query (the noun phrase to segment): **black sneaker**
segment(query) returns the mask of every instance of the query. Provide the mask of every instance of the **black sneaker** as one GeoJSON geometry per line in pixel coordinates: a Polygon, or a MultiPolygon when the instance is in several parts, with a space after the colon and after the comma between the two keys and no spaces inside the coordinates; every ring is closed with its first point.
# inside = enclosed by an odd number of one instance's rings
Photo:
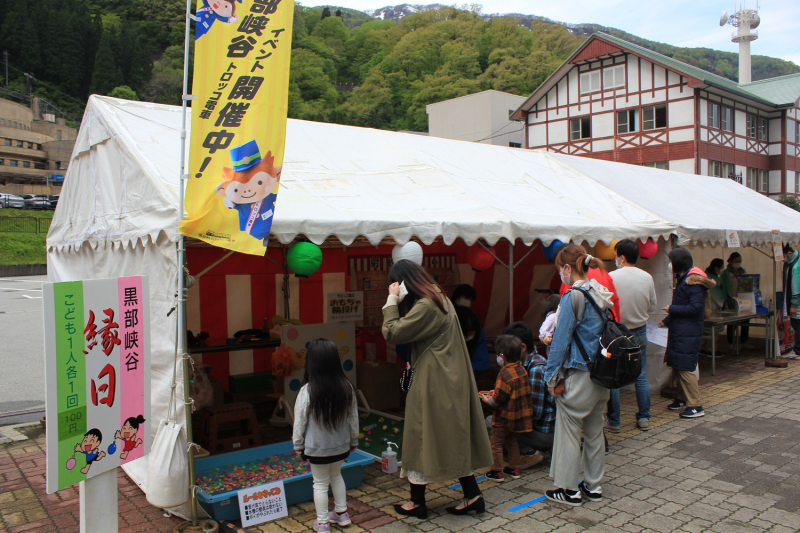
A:
{"type": "Polygon", "coordinates": [[[685,408],[686,406],[685,402],[681,401],[682,400],[675,399],[668,407],[669,410],[681,410],[685,408]]]}
{"type": "Polygon", "coordinates": [[[681,418],[696,418],[704,416],[704,411],[702,405],[697,407],[687,407],[680,415],[681,418]]]}
{"type": "Polygon", "coordinates": [[[579,484],[579,490],[583,497],[590,501],[597,502],[602,500],[602,492],[600,487],[598,487],[593,492],[588,489],[582,480],[579,484]]]}
{"type": "Polygon", "coordinates": [[[577,491],[573,492],[560,488],[555,490],[549,490],[545,492],[545,497],[550,500],[572,506],[580,506],[582,502],[581,493],[577,491]]]}
{"type": "Polygon", "coordinates": [[[500,482],[504,481],[504,476],[502,471],[497,471],[491,470],[486,474],[486,478],[493,481],[500,482]]]}
{"type": "Polygon", "coordinates": [[[506,476],[506,475],[512,478],[513,479],[520,479],[521,475],[521,473],[519,469],[512,469],[506,466],[503,470],[503,475],[506,476]]]}

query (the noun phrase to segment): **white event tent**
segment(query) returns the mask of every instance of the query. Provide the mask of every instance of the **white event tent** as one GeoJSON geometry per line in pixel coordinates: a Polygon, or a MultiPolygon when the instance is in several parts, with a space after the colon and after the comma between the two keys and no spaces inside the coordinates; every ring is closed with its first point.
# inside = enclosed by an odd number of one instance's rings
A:
{"type": "MultiPolygon", "coordinates": [[[[441,237],[447,245],[459,238],[470,244],[481,238],[491,245],[502,239],[549,243],[553,240],[594,243],[624,238],[660,239],[668,250],[670,236],[677,235],[682,242],[724,242],[724,229],[736,229],[744,243],[762,244],[770,241],[770,229],[780,229],[788,241],[800,241],[800,215],[734,182],[576,157],[338,125],[288,120],[286,155],[272,233],[284,244],[303,234],[318,245],[333,235],[346,246],[362,235],[375,245],[388,237],[401,244],[414,237],[428,244],[441,237]]],[[[181,108],[92,96],[88,103],[55,215],[48,236],[48,279],[52,282],[134,275],[149,275],[151,295],[152,429],[167,414],[175,353],[176,314],[166,315],[176,303],[177,264],[176,257],[181,108]]],[[[651,271],[658,284],[659,298],[669,298],[670,281],[664,253],[651,271]]],[[[146,458],[126,464],[126,472],[146,490],[146,458]]]]}

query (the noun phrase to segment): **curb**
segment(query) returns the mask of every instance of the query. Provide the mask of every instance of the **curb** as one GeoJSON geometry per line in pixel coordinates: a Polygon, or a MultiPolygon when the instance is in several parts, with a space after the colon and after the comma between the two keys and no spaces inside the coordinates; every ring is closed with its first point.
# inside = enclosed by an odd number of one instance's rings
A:
{"type": "Polygon", "coordinates": [[[0,265],[0,276],[3,277],[29,276],[40,275],[47,275],[47,264],[20,264],[18,265],[0,265]]]}
{"type": "Polygon", "coordinates": [[[0,444],[6,444],[11,442],[15,442],[28,440],[27,436],[17,430],[24,427],[30,427],[39,424],[39,421],[33,422],[23,423],[0,427],[0,444]]]}

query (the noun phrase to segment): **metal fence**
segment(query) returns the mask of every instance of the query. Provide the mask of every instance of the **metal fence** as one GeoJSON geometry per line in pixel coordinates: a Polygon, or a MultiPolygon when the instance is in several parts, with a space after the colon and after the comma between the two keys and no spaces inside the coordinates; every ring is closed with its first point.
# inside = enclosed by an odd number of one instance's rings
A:
{"type": "Polygon", "coordinates": [[[0,217],[0,233],[24,233],[45,234],[48,232],[51,222],[51,218],[19,217],[0,217]]]}

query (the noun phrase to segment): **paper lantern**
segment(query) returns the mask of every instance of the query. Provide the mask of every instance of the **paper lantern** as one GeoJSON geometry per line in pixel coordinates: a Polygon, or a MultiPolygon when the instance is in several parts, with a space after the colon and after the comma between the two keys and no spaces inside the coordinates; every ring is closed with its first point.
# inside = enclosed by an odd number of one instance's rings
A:
{"type": "Polygon", "coordinates": [[[291,247],[287,255],[288,268],[299,278],[307,278],[313,274],[320,268],[323,258],[321,249],[316,245],[310,242],[298,242],[291,247]]]}
{"type": "Polygon", "coordinates": [[[646,242],[643,243],[641,240],[637,241],[639,249],[639,256],[644,259],[649,259],[655,255],[658,249],[658,245],[652,238],[648,238],[646,242]]]}
{"type": "Polygon", "coordinates": [[[423,259],[423,251],[421,246],[416,242],[410,241],[403,245],[396,245],[392,251],[392,258],[394,264],[401,260],[409,260],[421,266],[423,259]]]}
{"type": "Polygon", "coordinates": [[[479,244],[476,243],[469,248],[467,254],[467,260],[472,269],[478,272],[486,270],[492,266],[494,262],[493,254],[495,253],[494,247],[489,247],[488,251],[479,244]]]}
{"type": "Polygon", "coordinates": [[[614,260],[616,256],[615,251],[615,247],[618,241],[613,239],[610,245],[606,245],[601,241],[596,242],[595,252],[597,257],[602,260],[607,261],[614,260]]]}
{"type": "Polygon", "coordinates": [[[564,243],[557,239],[552,241],[550,245],[544,248],[543,252],[547,260],[551,262],[555,262],[555,255],[554,253],[556,248],[564,243]]]}

